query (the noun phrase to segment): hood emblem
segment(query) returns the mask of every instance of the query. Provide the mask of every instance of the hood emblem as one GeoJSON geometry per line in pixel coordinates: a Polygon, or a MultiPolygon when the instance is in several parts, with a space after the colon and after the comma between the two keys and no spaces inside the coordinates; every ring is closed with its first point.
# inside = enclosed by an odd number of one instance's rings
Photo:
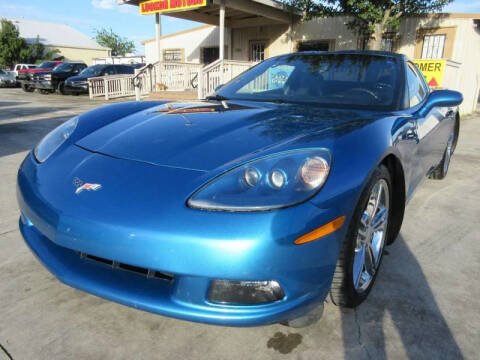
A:
{"type": "Polygon", "coordinates": [[[83,191],[85,190],[88,191],[96,191],[102,188],[102,185],[100,184],[88,183],[83,183],[83,181],[77,178],[76,177],[73,181],[74,186],[76,187],[75,194],[77,195],[83,191]]]}

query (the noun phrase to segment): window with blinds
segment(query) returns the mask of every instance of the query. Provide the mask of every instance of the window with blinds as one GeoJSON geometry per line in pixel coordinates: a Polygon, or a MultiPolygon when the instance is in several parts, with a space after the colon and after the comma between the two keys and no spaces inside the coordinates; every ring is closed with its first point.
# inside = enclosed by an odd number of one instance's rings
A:
{"type": "Polygon", "coordinates": [[[165,63],[166,62],[182,62],[183,60],[183,53],[182,49],[165,49],[163,55],[165,63]]]}
{"type": "Polygon", "coordinates": [[[266,43],[262,41],[263,42],[253,42],[251,43],[250,54],[250,61],[256,62],[263,61],[265,58],[265,53],[266,43]]]}
{"type": "Polygon", "coordinates": [[[438,35],[425,35],[423,38],[423,43],[421,59],[439,59],[443,58],[446,38],[446,34],[440,34],[438,35]]]}

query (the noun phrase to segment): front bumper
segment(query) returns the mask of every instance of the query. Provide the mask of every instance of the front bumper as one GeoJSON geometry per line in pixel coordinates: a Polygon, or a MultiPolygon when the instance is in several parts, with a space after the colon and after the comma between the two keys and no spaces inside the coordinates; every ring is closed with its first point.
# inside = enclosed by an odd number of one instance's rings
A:
{"type": "Polygon", "coordinates": [[[49,90],[55,90],[56,88],[52,81],[44,80],[35,80],[31,83],[33,83],[33,85],[36,89],[49,90]]]}
{"type": "Polygon", "coordinates": [[[74,93],[87,93],[89,92],[88,87],[88,83],[84,85],[78,85],[70,83],[65,83],[64,90],[65,92],[74,93]]]}
{"type": "Polygon", "coordinates": [[[0,87],[5,87],[16,86],[16,80],[5,80],[1,79],[0,82],[0,87]]]}
{"type": "Polygon", "coordinates": [[[324,300],[329,290],[344,229],[311,243],[299,246],[293,245],[294,238],[337,217],[342,208],[321,209],[308,202],[298,206],[277,211],[258,213],[209,212],[190,209],[178,198],[183,186],[179,178],[196,178],[192,170],[174,169],[115,159],[87,152],[72,146],[70,151],[58,156],[54,154],[45,164],[38,165],[30,153],[24,161],[18,175],[18,199],[22,215],[20,228],[27,244],[47,268],[64,283],[104,298],[147,311],[186,320],[233,326],[250,326],[287,321],[301,316],[324,300]],[[216,279],[246,281],[278,281],[286,294],[282,300],[260,305],[223,305],[209,301],[208,294],[211,281],[216,279]],[[173,275],[173,280],[151,278],[81,258],[79,252],[173,275]],[[89,181],[94,176],[103,186],[101,191],[75,195],[71,180],[73,175],[82,176],[89,181]],[[176,185],[167,191],[159,190],[158,184],[146,184],[144,179],[165,179],[176,185]],[[52,174],[64,160],[73,165],[61,177],[53,178],[52,174]],[[131,177],[124,174],[136,174],[131,177]]]}

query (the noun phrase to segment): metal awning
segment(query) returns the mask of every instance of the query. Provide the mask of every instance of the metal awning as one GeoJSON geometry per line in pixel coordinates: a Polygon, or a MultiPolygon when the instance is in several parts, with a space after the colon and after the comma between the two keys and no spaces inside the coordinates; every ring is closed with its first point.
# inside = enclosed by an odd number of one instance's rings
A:
{"type": "MultiPolygon", "coordinates": [[[[286,10],[281,3],[271,0],[224,0],[225,12],[225,26],[231,28],[236,28],[283,24],[289,25],[299,16],[286,10]]],[[[212,0],[209,6],[201,8],[167,13],[161,15],[167,16],[195,21],[218,26],[220,21],[220,11],[222,0],[212,0]]],[[[120,2],[138,6],[143,0],[124,0],[120,2]]]]}

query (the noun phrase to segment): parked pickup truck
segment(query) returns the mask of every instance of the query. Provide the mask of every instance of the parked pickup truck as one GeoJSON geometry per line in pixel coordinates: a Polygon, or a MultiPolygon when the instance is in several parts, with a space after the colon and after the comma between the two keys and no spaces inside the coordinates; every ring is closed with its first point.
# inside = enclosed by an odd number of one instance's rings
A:
{"type": "Polygon", "coordinates": [[[79,74],[83,70],[88,67],[85,63],[79,62],[66,62],[59,65],[50,71],[40,72],[33,74],[32,81],[35,88],[40,90],[40,92],[45,93],[51,93],[57,91],[62,94],[65,94],[65,88],[64,90],[65,80],[68,78],[79,74]]]}
{"type": "Polygon", "coordinates": [[[14,74],[15,79],[18,75],[20,70],[25,70],[32,69],[37,67],[37,65],[31,64],[17,64],[13,67],[12,71],[14,74]]]}
{"type": "Polygon", "coordinates": [[[35,89],[33,82],[32,82],[34,74],[42,72],[51,71],[55,67],[63,63],[62,61],[44,61],[39,65],[35,68],[29,69],[23,69],[18,71],[17,81],[21,84],[22,89],[27,92],[33,92],[35,89]]]}

